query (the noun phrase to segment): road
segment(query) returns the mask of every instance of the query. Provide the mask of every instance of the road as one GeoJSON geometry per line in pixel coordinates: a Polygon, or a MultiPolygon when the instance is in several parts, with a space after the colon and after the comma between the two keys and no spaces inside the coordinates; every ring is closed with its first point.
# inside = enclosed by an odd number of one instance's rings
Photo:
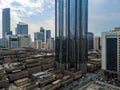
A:
{"type": "Polygon", "coordinates": [[[98,72],[92,73],[88,73],[81,78],[77,80],[72,82],[72,83],[67,86],[60,89],[58,90],[77,90],[84,86],[85,85],[92,81],[95,81],[101,78],[101,70],[96,71],[98,72]]]}

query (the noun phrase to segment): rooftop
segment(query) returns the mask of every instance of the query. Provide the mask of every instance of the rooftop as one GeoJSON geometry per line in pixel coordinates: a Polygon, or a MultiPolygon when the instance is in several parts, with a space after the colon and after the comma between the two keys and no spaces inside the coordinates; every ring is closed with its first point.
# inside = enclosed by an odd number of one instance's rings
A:
{"type": "Polygon", "coordinates": [[[112,85],[101,82],[97,81],[95,82],[91,82],[89,83],[83,87],[78,90],[120,90],[120,88],[112,85]]]}
{"type": "Polygon", "coordinates": [[[28,24],[21,22],[19,22],[19,25],[28,25],[28,24]]]}
{"type": "Polygon", "coordinates": [[[29,59],[31,60],[26,60],[25,63],[28,64],[32,64],[40,62],[39,61],[35,59],[29,59]]]}

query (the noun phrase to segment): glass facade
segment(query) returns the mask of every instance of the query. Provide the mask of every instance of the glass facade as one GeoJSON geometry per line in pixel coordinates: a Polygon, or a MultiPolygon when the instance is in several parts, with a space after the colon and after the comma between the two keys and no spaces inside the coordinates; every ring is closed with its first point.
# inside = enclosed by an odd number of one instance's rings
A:
{"type": "Polygon", "coordinates": [[[18,25],[17,23],[16,34],[16,35],[19,34],[23,34],[28,35],[28,24],[25,24],[21,22],[20,21],[18,25]]]}
{"type": "Polygon", "coordinates": [[[5,38],[5,33],[10,31],[10,8],[5,8],[4,10],[3,8],[2,15],[2,37],[5,38]]]}
{"type": "Polygon", "coordinates": [[[47,39],[51,38],[51,30],[46,30],[46,42],[47,40],[47,39]]]}
{"type": "Polygon", "coordinates": [[[106,66],[107,70],[113,71],[117,71],[117,34],[116,36],[114,35],[115,36],[110,36],[106,38],[106,64],[107,62],[106,66]]]}
{"type": "Polygon", "coordinates": [[[58,65],[63,64],[65,65],[65,69],[74,68],[76,68],[78,70],[80,69],[80,65],[81,63],[85,63],[87,59],[87,31],[88,13],[88,0],[55,0],[55,33],[56,45],[55,49],[56,57],[56,61],[60,64],[58,65]]]}
{"type": "Polygon", "coordinates": [[[94,42],[94,34],[92,32],[88,32],[88,50],[94,49],[94,44],[93,46],[94,42]]]}
{"type": "Polygon", "coordinates": [[[42,27],[40,27],[40,32],[42,35],[41,34],[42,40],[44,43],[45,41],[45,29],[42,27]]]}
{"type": "Polygon", "coordinates": [[[35,32],[34,35],[34,40],[42,40],[40,41],[44,42],[44,37],[43,33],[39,32],[35,32]]]}

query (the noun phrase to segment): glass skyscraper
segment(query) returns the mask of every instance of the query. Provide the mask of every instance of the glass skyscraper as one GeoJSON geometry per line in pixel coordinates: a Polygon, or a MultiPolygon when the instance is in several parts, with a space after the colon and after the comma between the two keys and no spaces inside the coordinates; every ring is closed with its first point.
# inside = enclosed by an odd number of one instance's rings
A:
{"type": "Polygon", "coordinates": [[[42,27],[40,27],[40,33],[42,34],[41,38],[42,36],[42,41],[45,42],[45,29],[42,27]]]}
{"type": "Polygon", "coordinates": [[[19,34],[23,34],[28,35],[28,24],[27,24],[20,22],[17,24],[16,31],[16,35],[19,34]]]}
{"type": "Polygon", "coordinates": [[[51,38],[51,30],[46,30],[46,42],[47,40],[47,39],[51,38]]]}
{"type": "Polygon", "coordinates": [[[74,68],[77,70],[81,70],[84,71],[84,66],[86,66],[87,56],[87,31],[88,13],[88,0],[55,0],[55,33],[56,45],[55,43],[56,62],[58,62],[58,68],[63,68],[67,70],[67,69],[74,68]]]}
{"type": "Polygon", "coordinates": [[[94,34],[92,32],[88,32],[88,50],[94,49],[94,34]]]}
{"type": "Polygon", "coordinates": [[[2,37],[5,38],[5,33],[10,32],[10,8],[6,8],[2,10],[2,37]]]}
{"type": "Polygon", "coordinates": [[[39,32],[35,32],[34,35],[34,40],[42,40],[40,41],[44,42],[44,37],[43,33],[39,32]]]}

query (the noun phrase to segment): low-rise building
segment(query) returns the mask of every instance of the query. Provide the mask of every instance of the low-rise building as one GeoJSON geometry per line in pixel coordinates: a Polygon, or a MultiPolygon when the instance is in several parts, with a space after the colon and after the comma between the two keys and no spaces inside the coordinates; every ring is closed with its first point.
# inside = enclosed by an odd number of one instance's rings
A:
{"type": "Polygon", "coordinates": [[[46,77],[43,77],[38,79],[38,81],[40,85],[41,88],[52,82],[56,80],[55,77],[56,76],[50,76],[46,77]]]}
{"type": "Polygon", "coordinates": [[[28,71],[14,71],[13,73],[8,75],[8,77],[10,82],[13,81],[24,78],[29,76],[28,71]]]}
{"type": "Polygon", "coordinates": [[[70,75],[74,80],[78,79],[82,77],[82,71],[78,71],[73,68],[72,69],[66,70],[64,71],[64,75],[70,75]]]}
{"type": "Polygon", "coordinates": [[[3,70],[0,70],[1,71],[0,74],[0,88],[5,88],[9,87],[9,81],[6,75],[3,70]]]}

